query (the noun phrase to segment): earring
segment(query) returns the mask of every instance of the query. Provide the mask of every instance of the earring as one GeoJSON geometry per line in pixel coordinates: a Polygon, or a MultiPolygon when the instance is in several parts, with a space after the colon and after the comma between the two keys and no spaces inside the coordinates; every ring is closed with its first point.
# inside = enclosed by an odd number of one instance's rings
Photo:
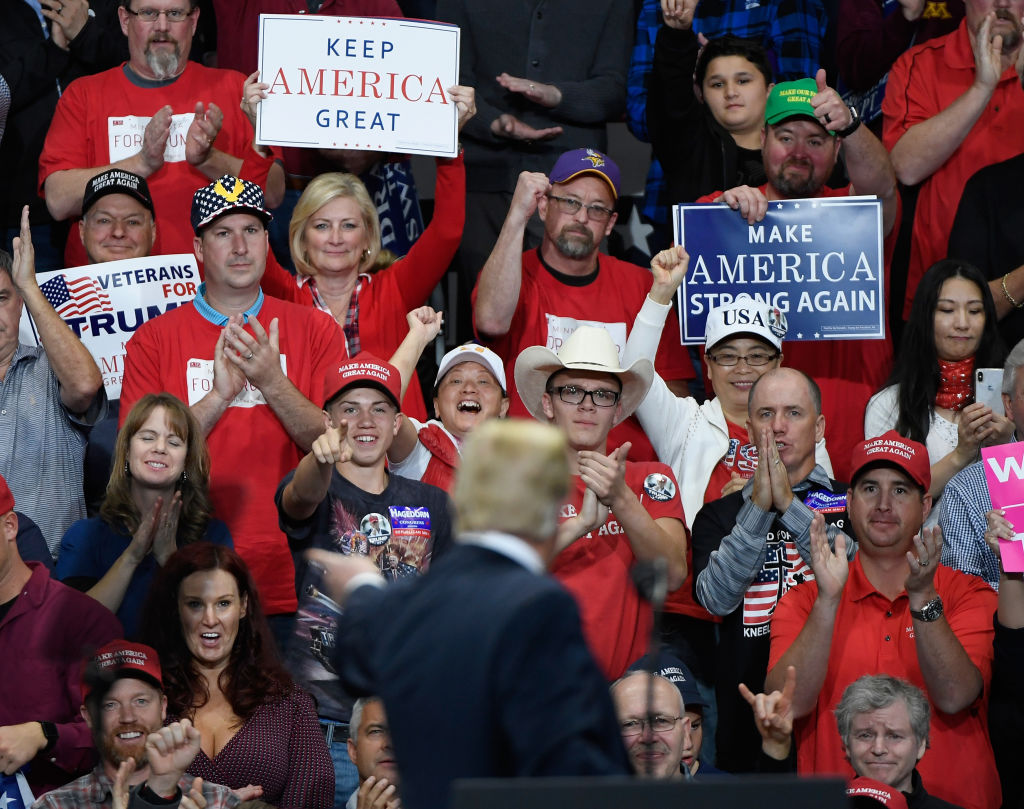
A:
{"type": "Polygon", "coordinates": [[[132,476],[131,475],[129,465],[129,463],[126,459],[124,466],[124,474],[128,477],[132,476]]]}
{"type": "Polygon", "coordinates": [[[365,260],[369,259],[369,258],[371,254],[371,250],[369,248],[365,248],[362,254],[363,259],[365,260]]]}
{"type": "Polygon", "coordinates": [[[182,474],[180,479],[182,483],[187,482],[188,478],[187,472],[183,470],[182,474]]]}

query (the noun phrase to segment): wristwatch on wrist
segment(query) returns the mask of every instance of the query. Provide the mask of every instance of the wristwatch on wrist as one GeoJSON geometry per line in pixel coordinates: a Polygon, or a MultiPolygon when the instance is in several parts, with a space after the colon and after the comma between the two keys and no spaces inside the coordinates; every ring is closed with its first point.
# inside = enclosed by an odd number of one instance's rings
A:
{"type": "Polygon", "coordinates": [[[842,138],[848,137],[850,135],[858,129],[862,122],[861,116],[853,105],[848,106],[851,116],[851,123],[845,128],[841,130],[835,130],[835,135],[842,138]]]}
{"type": "Polygon", "coordinates": [[[53,722],[38,720],[47,743],[41,752],[46,753],[50,752],[55,746],[58,740],[59,734],[56,726],[53,722]]]}
{"type": "Polygon", "coordinates": [[[910,609],[909,611],[913,619],[924,622],[934,622],[943,615],[943,604],[941,598],[937,596],[925,604],[921,610],[910,609]]]}

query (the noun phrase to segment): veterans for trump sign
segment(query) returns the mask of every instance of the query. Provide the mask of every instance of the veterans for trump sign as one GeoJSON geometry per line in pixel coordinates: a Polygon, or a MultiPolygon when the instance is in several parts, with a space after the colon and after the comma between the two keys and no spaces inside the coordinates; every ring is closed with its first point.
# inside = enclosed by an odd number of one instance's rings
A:
{"type": "MultiPolygon", "coordinates": [[[[82,341],[99,366],[108,398],[119,399],[124,368],[125,344],[143,323],[194,298],[200,282],[195,257],[189,253],[123,260],[36,274],[40,290],[65,322],[82,341]]],[[[34,323],[25,308],[19,328],[19,341],[31,345],[39,345],[39,337],[34,323]]]]}
{"type": "Polygon", "coordinates": [[[684,344],[704,343],[707,311],[744,295],[766,303],[785,315],[788,322],[787,340],[854,339],[885,338],[885,279],[881,227],[881,202],[871,197],[838,197],[800,200],[770,201],[765,219],[752,225],[725,204],[690,204],[673,206],[676,242],[684,245],[690,257],[688,274],[678,293],[681,339],[684,344]]]}
{"type": "Polygon", "coordinates": [[[387,151],[454,158],[458,150],[457,110],[445,91],[458,83],[460,29],[454,25],[416,20],[303,15],[260,15],[259,52],[260,80],[268,84],[267,96],[257,107],[256,141],[265,145],[387,151]]]}

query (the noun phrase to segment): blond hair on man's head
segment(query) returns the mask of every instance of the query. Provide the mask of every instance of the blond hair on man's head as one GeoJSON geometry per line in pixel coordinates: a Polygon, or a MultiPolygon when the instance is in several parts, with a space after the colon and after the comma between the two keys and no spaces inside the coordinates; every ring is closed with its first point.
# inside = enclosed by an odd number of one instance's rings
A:
{"type": "Polygon", "coordinates": [[[556,531],[561,506],[569,492],[569,473],[565,437],[558,429],[538,422],[494,419],[486,421],[472,432],[464,447],[453,493],[457,532],[497,530],[537,542],[547,541],[556,531]]]}

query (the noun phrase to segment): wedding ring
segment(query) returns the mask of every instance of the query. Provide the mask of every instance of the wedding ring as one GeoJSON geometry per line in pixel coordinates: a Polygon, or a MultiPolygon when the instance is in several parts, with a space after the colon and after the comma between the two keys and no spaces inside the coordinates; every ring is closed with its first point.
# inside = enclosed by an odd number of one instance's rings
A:
{"type": "Polygon", "coordinates": [[[252,360],[254,357],[254,352],[250,352],[250,354],[244,359],[248,360],[252,360]]]}
{"type": "Polygon", "coordinates": [[[929,565],[929,561],[927,560],[922,560],[918,559],[920,566],[925,567],[929,565]]]}

